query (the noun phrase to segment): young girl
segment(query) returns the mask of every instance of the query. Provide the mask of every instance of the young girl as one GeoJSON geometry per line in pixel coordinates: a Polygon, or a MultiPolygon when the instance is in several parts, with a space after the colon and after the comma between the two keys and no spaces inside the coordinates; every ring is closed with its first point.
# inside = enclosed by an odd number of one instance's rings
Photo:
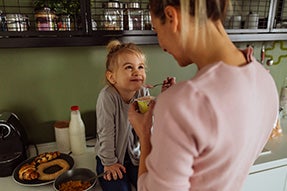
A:
{"type": "Polygon", "coordinates": [[[106,172],[105,176],[99,179],[103,191],[131,191],[131,183],[137,188],[137,183],[138,165],[140,153],[139,149],[140,147],[138,139],[129,122],[127,114],[129,106],[136,98],[149,95],[148,89],[143,86],[146,79],[146,61],[145,56],[141,50],[134,44],[130,43],[121,43],[115,40],[110,42],[107,47],[109,51],[107,56],[105,77],[106,75],[107,84],[101,91],[98,97],[96,109],[97,117],[97,129],[99,149],[97,155],[97,173],[106,172]]]}
{"type": "Polygon", "coordinates": [[[277,88],[269,72],[246,51],[239,50],[231,41],[224,28],[222,22],[229,6],[229,0],[150,0],[150,10],[153,26],[158,38],[161,48],[172,55],[182,68],[195,62],[198,69],[197,74],[190,79],[176,84],[158,96],[156,102],[151,104],[149,110],[144,114],[138,114],[134,103],[129,110],[129,119],[139,137],[141,145],[141,152],[139,168],[138,191],[172,191],[176,190],[187,191],[240,191],[252,165],[264,147],[276,122],[279,110],[277,88]],[[154,115],[154,125],[152,121],[152,115],[154,115]]]}

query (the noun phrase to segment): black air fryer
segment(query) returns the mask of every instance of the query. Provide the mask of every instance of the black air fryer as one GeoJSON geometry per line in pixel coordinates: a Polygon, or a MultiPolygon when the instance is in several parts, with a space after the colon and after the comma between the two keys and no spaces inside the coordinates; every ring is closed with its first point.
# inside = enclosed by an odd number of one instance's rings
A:
{"type": "Polygon", "coordinates": [[[23,127],[20,122],[18,118],[14,113],[9,112],[5,112],[0,114],[0,177],[4,177],[12,175],[14,169],[22,162],[27,159],[27,137],[23,127]]]}

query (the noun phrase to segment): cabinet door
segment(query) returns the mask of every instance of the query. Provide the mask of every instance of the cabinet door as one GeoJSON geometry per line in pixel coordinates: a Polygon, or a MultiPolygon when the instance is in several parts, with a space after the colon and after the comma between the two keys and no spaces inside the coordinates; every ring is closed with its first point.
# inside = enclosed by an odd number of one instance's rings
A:
{"type": "Polygon", "coordinates": [[[224,25],[228,32],[229,33],[249,33],[268,32],[270,28],[272,16],[272,10],[273,0],[241,0],[239,1],[232,1],[232,10],[230,10],[227,14],[227,16],[224,25]]]}
{"type": "Polygon", "coordinates": [[[287,32],[287,1],[283,0],[277,0],[275,9],[275,13],[273,25],[273,32],[287,32]]]}
{"type": "Polygon", "coordinates": [[[54,36],[59,34],[69,36],[75,34],[75,35],[84,34],[83,24],[84,20],[82,11],[83,5],[81,5],[80,0],[71,0],[67,1],[59,0],[19,0],[15,1],[7,0],[2,0],[0,3],[0,36],[3,34],[4,37],[8,36],[12,36],[23,37],[39,35],[54,36]]]}
{"type": "Polygon", "coordinates": [[[147,30],[151,30],[150,16],[148,6],[148,0],[142,0],[136,1],[132,0],[112,1],[90,0],[90,4],[89,8],[90,8],[92,27],[92,31],[121,31],[125,30],[130,31],[134,31],[138,30],[140,31],[147,30]]]}
{"type": "Polygon", "coordinates": [[[284,167],[276,168],[263,171],[252,174],[249,175],[244,185],[243,190],[244,191],[287,191],[286,186],[287,167],[285,165],[284,167]]]}

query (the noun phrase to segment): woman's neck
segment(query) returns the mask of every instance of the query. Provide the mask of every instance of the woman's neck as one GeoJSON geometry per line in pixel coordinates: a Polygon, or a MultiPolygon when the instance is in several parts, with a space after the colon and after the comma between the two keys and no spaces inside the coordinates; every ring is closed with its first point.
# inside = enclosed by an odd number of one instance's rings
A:
{"type": "Polygon", "coordinates": [[[207,24],[207,31],[205,31],[207,35],[205,36],[199,36],[199,39],[204,39],[198,41],[199,43],[190,51],[193,51],[195,56],[194,56],[193,60],[198,66],[199,70],[205,66],[209,64],[215,63],[221,61],[222,61],[226,64],[230,65],[239,66],[246,64],[246,60],[244,56],[240,50],[233,44],[226,32],[221,22],[220,21],[216,22],[209,21],[207,24]]]}

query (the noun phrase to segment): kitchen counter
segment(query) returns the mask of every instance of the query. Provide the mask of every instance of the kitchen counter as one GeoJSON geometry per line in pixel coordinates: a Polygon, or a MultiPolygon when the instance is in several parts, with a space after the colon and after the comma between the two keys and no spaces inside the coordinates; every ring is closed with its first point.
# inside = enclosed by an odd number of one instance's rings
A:
{"type": "MultiPolygon", "coordinates": [[[[53,184],[44,185],[40,186],[23,186],[18,184],[13,180],[12,176],[8,176],[10,177],[0,177],[0,183],[2,188],[5,188],[5,190],[14,191],[31,191],[35,190],[36,191],[50,191],[54,190],[53,188],[53,184]]],[[[74,161],[74,167],[72,168],[88,168],[95,172],[96,168],[95,151],[94,147],[87,147],[87,152],[81,155],[76,156],[72,154],[70,155],[73,157],[74,161]]],[[[56,151],[57,149],[55,141],[52,143],[39,144],[38,147],[37,145],[39,153],[56,151]]],[[[29,147],[29,153],[31,157],[36,156],[36,151],[33,145],[29,147]]],[[[93,145],[95,144],[95,140],[91,140],[86,143],[89,145],[93,145]]],[[[95,190],[93,191],[101,191],[100,185],[96,185],[95,190]]]]}
{"type": "MultiPolygon", "coordinates": [[[[283,166],[287,166],[287,119],[283,119],[285,120],[281,120],[281,126],[283,131],[283,135],[278,137],[273,138],[269,140],[265,147],[266,149],[272,152],[262,153],[258,158],[253,165],[250,170],[250,174],[258,172],[283,166]]],[[[0,183],[2,188],[5,188],[5,190],[14,191],[50,191],[54,189],[52,184],[40,186],[23,186],[16,183],[11,176],[7,177],[0,177],[0,183]]],[[[96,167],[96,163],[95,158],[96,153],[94,147],[88,147],[86,154],[75,156],[71,155],[75,162],[74,168],[82,167],[91,169],[91,170],[95,171],[96,167]]],[[[57,150],[55,143],[46,143],[38,145],[39,153],[48,152],[57,150]]],[[[36,156],[35,148],[31,146],[29,149],[30,156],[36,156]]],[[[86,143],[89,145],[94,145],[96,140],[91,140],[86,143]]],[[[95,191],[101,191],[100,185],[96,185],[95,191]]]]}
{"type": "Polygon", "coordinates": [[[255,162],[253,166],[252,166],[250,170],[250,174],[255,173],[253,172],[269,169],[267,168],[272,168],[280,166],[287,165],[287,119],[285,118],[280,121],[280,122],[283,133],[283,135],[270,139],[264,148],[272,152],[266,154],[262,153],[255,162]]]}

